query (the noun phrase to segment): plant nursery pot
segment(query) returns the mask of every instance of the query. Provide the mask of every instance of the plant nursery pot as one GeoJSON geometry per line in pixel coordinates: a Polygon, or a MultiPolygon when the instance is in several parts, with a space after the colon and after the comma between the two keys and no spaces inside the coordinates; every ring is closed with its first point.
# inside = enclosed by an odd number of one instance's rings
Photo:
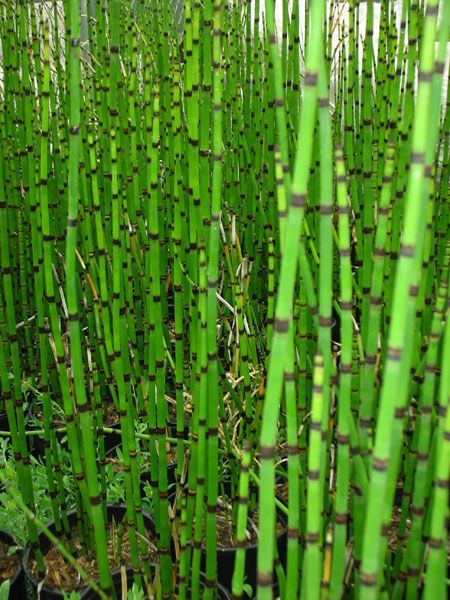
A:
{"type": "MultiPolygon", "coordinates": [[[[0,413],[0,431],[10,432],[10,430],[8,418],[6,410],[1,412],[0,413]]],[[[26,423],[32,415],[32,403],[28,403],[27,407],[23,407],[27,409],[24,415],[26,423]]]]}
{"type": "MultiPolygon", "coordinates": [[[[175,461],[168,464],[167,468],[168,478],[168,482],[169,486],[176,483],[176,472],[177,462],[175,461]]],[[[143,488],[145,484],[151,482],[151,474],[150,469],[146,469],[141,472],[140,476],[141,486],[141,496],[143,493],[143,488]]],[[[121,448],[120,444],[116,444],[115,446],[111,448],[104,454],[107,459],[114,459],[117,453],[117,449],[121,448]]]]}
{"type": "MultiPolygon", "coordinates": [[[[168,428],[168,432],[171,437],[176,438],[177,436],[177,425],[176,420],[170,419],[169,419],[167,423],[168,428]]],[[[185,421],[183,429],[182,438],[182,439],[187,440],[189,439],[189,422],[185,421]]]]}
{"type": "MultiPolygon", "coordinates": [[[[227,589],[219,582],[218,582],[216,590],[216,594],[215,596],[216,600],[231,600],[231,595],[227,589]]],[[[206,578],[204,573],[200,572],[200,589],[202,590],[206,588],[205,584],[206,578]]],[[[188,587],[187,594],[187,599],[190,600],[198,600],[196,599],[192,598],[190,589],[188,587]]]]}
{"type": "MultiPolygon", "coordinates": [[[[217,548],[217,565],[218,581],[227,588],[231,590],[236,553],[236,547],[231,547],[227,548],[217,548]]],[[[244,579],[254,590],[256,589],[257,559],[257,553],[258,543],[245,546],[245,575],[244,579]]],[[[279,558],[283,566],[285,564],[286,554],[287,528],[287,523],[281,511],[277,511],[277,520],[282,525],[282,529],[277,536],[277,546],[279,558]]],[[[206,553],[202,548],[202,560],[206,561],[206,553]]],[[[276,575],[274,571],[274,582],[276,583],[276,575]]]]}
{"type": "MultiPolygon", "coordinates": [[[[121,432],[115,433],[104,433],[104,448],[106,453],[121,443],[121,432]]],[[[117,422],[107,426],[108,427],[115,430],[120,429],[120,422],[117,422]]]]}
{"type": "MultiPolygon", "coordinates": [[[[110,423],[104,423],[105,427],[110,428],[114,430],[118,429],[118,433],[104,433],[104,441],[105,452],[106,452],[121,442],[121,438],[120,427],[121,425],[119,420],[115,420],[110,423]]],[[[39,436],[33,436],[32,455],[36,458],[43,458],[45,454],[45,443],[43,437],[39,436]]],[[[56,437],[59,444],[62,443],[63,438],[67,436],[67,432],[56,432],[56,437]]],[[[33,404],[30,404],[30,415],[31,417],[39,407],[33,404]]],[[[59,427],[65,427],[65,421],[57,421],[56,426],[59,427]]],[[[42,402],[40,405],[40,409],[42,412],[42,402]]],[[[41,421],[42,415],[38,417],[41,421]]],[[[107,396],[110,396],[109,391],[107,396]]]]}
{"type": "MultiPolygon", "coordinates": [[[[33,435],[31,438],[31,447],[30,452],[34,457],[43,459],[45,456],[45,441],[43,436],[33,435]]],[[[41,427],[43,430],[44,426],[42,412],[42,402],[38,402],[35,398],[35,402],[30,404],[30,418],[34,417],[42,423],[41,427]],[[41,412],[39,416],[39,411],[41,412]]],[[[62,439],[66,436],[66,432],[60,432],[56,431],[55,433],[58,444],[62,445],[62,439]]],[[[65,422],[58,419],[55,424],[57,428],[65,427],[65,422]]]]}
{"type": "MultiPolygon", "coordinates": [[[[232,587],[232,582],[236,552],[236,547],[229,547],[221,548],[217,547],[217,566],[218,582],[228,589],[232,587]]],[[[257,553],[258,543],[245,546],[245,582],[249,584],[253,589],[256,589],[257,557],[257,553]]],[[[277,509],[277,521],[283,526],[277,536],[277,545],[279,560],[284,567],[286,560],[287,522],[282,512],[277,509]]],[[[202,547],[202,568],[206,567],[206,551],[202,547]]],[[[224,484],[224,489],[225,493],[230,493],[230,484],[227,480],[224,484]]],[[[274,572],[274,582],[278,581],[274,572]]]]}
{"type": "MultiPolygon", "coordinates": [[[[33,557],[33,549],[29,543],[23,554],[23,569],[30,588],[31,588],[36,596],[38,587],[40,583],[33,574],[30,563],[33,557]]],[[[60,589],[44,585],[41,586],[39,600],[63,600],[66,592],[66,597],[71,594],[60,589]]],[[[118,522],[124,519],[126,512],[126,504],[107,504],[107,514],[108,522],[114,520],[118,522]]],[[[44,555],[49,551],[52,545],[43,532],[39,532],[39,544],[44,555]]],[[[146,528],[154,533],[155,529],[152,517],[147,513],[143,513],[145,526],[146,528]]],[[[71,527],[75,527],[77,522],[76,510],[72,510],[67,513],[68,520],[71,527]]],[[[56,534],[55,523],[51,522],[45,526],[54,534],[56,534]]],[[[87,588],[82,586],[77,590],[81,595],[87,588]]]]}
{"type": "MultiPolygon", "coordinates": [[[[117,600],[126,600],[122,595],[122,577],[121,570],[119,569],[112,572],[113,584],[116,592],[117,600]]],[[[218,584],[216,594],[216,600],[230,600],[231,597],[229,593],[222,585],[218,584]]],[[[88,588],[85,592],[80,595],[80,600],[98,600],[99,596],[92,588],[88,588]]],[[[126,570],[127,586],[129,590],[132,586],[133,582],[133,572],[132,568],[127,568],[126,570]]],[[[200,573],[200,577],[202,584],[205,580],[204,573],[200,573]]],[[[191,598],[188,590],[187,598],[191,598]]],[[[145,595],[144,598],[147,600],[149,596],[145,595]]]]}
{"type": "Polygon", "coordinates": [[[26,598],[24,578],[24,574],[21,555],[21,550],[17,550],[18,557],[17,566],[13,572],[14,566],[12,557],[3,556],[3,551],[7,552],[7,549],[17,545],[17,544],[12,535],[7,532],[0,530],[0,584],[9,579],[10,583],[10,587],[9,596],[10,600],[19,600],[26,598]],[[6,562],[8,558],[8,563],[6,562]]]}
{"type": "MultiPolygon", "coordinates": [[[[177,463],[173,462],[167,465],[168,486],[170,487],[176,483],[176,473],[177,463]]],[[[141,489],[141,495],[144,496],[144,486],[151,483],[151,471],[148,469],[142,471],[140,475],[141,489]]]]}
{"type": "Polygon", "coordinates": [[[0,431],[9,431],[9,424],[7,415],[6,411],[4,412],[0,412],[0,431]]]}
{"type": "MultiPolygon", "coordinates": [[[[217,548],[217,564],[218,582],[228,589],[231,589],[231,584],[234,570],[234,566],[236,551],[235,547],[217,548]]],[[[246,546],[245,567],[245,581],[255,589],[256,582],[257,549],[258,543],[246,546]]],[[[283,526],[277,537],[277,541],[278,557],[283,567],[286,565],[287,522],[283,512],[277,508],[277,520],[283,526]]],[[[229,495],[231,487],[230,481],[224,481],[223,488],[225,493],[229,495]]],[[[206,566],[206,551],[202,547],[202,558],[201,567],[203,570],[206,566]]],[[[170,504],[174,505],[175,496],[175,492],[171,492],[168,498],[170,504]]],[[[277,585],[277,579],[274,571],[274,591],[277,585]]],[[[286,504],[286,501],[277,496],[280,501],[286,504]]]]}

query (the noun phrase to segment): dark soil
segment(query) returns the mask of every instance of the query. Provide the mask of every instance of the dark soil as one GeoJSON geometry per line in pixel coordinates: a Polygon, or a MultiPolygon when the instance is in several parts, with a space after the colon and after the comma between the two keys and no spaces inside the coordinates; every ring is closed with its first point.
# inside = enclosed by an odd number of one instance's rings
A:
{"type": "MultiPolygon", "coordinates": [[[[168,415],[168,420],[170,424],[174,423],[175,425],[177,416],[176,413],[176,401],[171,399],[170,401],[166,399],[167,403],[168,415]]],[[[184,424],[187,425],[189,424],[192,413],[192,405],[185,399],[184,408],[184,424]]]]}
{"type": "Polygon", "coordinates": [[[114,403],[113,404],[112,402],[107,404],[106,409],[106,414],[103,414],[103,426],[108,427],[115,424],[119,422],[120,418],[114,403]]]}
{"type": "Polygon", "coordinates": [[[276,495],[286,502],[288,501],[288,481],[287,479],[283,479],[278,483],[276,485],[276,495]]]}
{"type": "MultiPolygon", "coordinates": [[[[236,544],[235,534],[236,528],[233,523],[232,514],[232,507],[229,497],[219,497],[219,504],[217,510],[217,546],[220,548],[233,548],[236,544]]],[[[258,527],[259,519],[259,510],[258,508],[253,511],[248,513],[246,532],[246,542],[249,546],[257,543],[259,536],[259,531],[258,527]]],[[[277,535],[282,531],[283,525],[277,521],[277,535]]]]}
{"type": "MultiPolygon", "coordinates": [[[[400,507],[394,505],[388,536],[388,546],[391,551],[396,552],[399,548],[399,544],[401,550],[401,545],[402,541],[398,539],[398,529],[401,518],[402,511],[400,507]]],[[[409,534],[411,523],[409,519],[407,519],[406,524],[406,528],[404,534],[407,537],[409,534]]]]}
{"type": "MultiPolygon", "coordinates": [[[[35,416],[38,420],[44,423],[43,408],[42,404],[38,404],[36,409],[35,416]]],[[[53,418],[52,422],[51,422],[53,426],[58,428],[63,427],[66,425],[65,421],[57,418],[53,418]]]]}
{"type": "MultiPolygon", "coordinates": [[[[107,404],[105,413],[103,416],[103,424],[106,428],[119,422],[119,415],[114,404],[112,402],[107,404]]],[[[43,409],[42,404],[38,404],[35,415],[38,420],[44,422],[43,409]]],[[[56,427],[64,427],[66,424],[64,420],[58,419],[54,419],[52,424],[56,427]]]]}
{"type": "MultiPolygon", "coordinates": [[[[115,457],[118,455],[108,456],[107,458],[108,462],[112,465],[112,467],[115,472],[119,472],[123,471],[123,462],[115,457]]],[[[171,445],[169,450],[167,451],[166,456],[167,464],[168,466],[177,462],[177,450],[176,446],[171,445]]],[[[150,458],[148,454],[148,468],[150,468],[150,458]]]]}
{"type": "MultiPolygon", "coordinates": [[[[65,560],[55,547],[51,547],[44,558],[48,570],[44,580],[45,587],[51,587],[70,592],[74,590],[79,590],[85,587],[85,582],[79,578],[77,571],[65,560]]],[[[128,532],[126,526],[122,534],[118,525],[108,524],[108,556],[110,564],[113,568],[131,564],[131,552],[128,532]],[[121,549],[120,556],[116,555],[121,539],[121,549]]],[[[92,579],[97,580],[99,575],[95,551],[86,552],[82,544],[77,530],[73,530],[71,534],[71,540],[75,545],[76,551],[74,555],[79,565],[90,575],[92,579]]],[[[31,560],[31,571],[35,578],[39,580],[39,576],[36,561],[31,560]]],[[[146,538],[156,547],[157,541],[154,535],[148,532],[146,538]]],[[[150,558],[155,557],[156,551],[149,547],[150,558]]]]}
{"type": "Polygon", "coordinates": [[[0,540],[0,583],[13,577],[16,571],[20,565],[20,553],[16,551],[8,557],[8,552],[10,545],[0,540]]]}

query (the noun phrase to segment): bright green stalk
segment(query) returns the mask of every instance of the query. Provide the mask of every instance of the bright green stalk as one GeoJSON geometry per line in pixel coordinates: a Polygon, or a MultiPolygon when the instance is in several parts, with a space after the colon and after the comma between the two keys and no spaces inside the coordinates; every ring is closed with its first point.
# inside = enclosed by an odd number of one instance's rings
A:
{"type": "Polygon", "coordinates": [[[405,206],[404,230],[400,255],[395,281],[391,327],[389,333],[388,349],[380,400],[379,415],[373,457],[368,507],[365,529],[361,573],[361,594],[368,600],[377,597],[381,566],[380,561],[381,527],[383,511],[379,510],[379,499],[384,497],[388,485],[387,474],[394,423],[394,399],[407,393],[407,383],[400,380],[407,314],[405,309],[410,291],[410,285],[415,281],[414,250],[417,239],[423,235],[424,211],[423,185],[425,176],[424,154],[429,133],[426,120],[430,103],[431,77],[434,61],[434,43],[436,32],[437,0],[431,0],[428,5],[423,30],[418,97],[413,130],[412,146],[413,150],[405,206]]]}
{"type": "MultiPolygon", "coordinates": [[[[208,550],[206,560],[206,579],[210,584],[215,581],[217,572],[216,539],[216,526],[217,518],[216,511],[218,487],[217,475],[218,451],[218,400],[219,396],[218,377],[216,326],[217,316],[217,298],[216,298],[219,270],[220,220],[222,189],[222,145],[223,141],[222,132],[223,125],[222,118],[222,104],[223,90],[221,65],[222,55],[222,29],[223,9],[221,0],[214,0],[213,9],[213,56],[212,60],[213,76],[213,137],[212,141],[213,159],[211,222],[209,238],[207,274],[207,339],[208,355],[207,376],[209,401],[207,410],[208,438],[207,444],[209,477],[207,483],[206,543],[208,550]]],[[[211,597],[213,590],[209,586],[206,591],[206,598],[211,597]]]]}
{"type": "Polygon", "coordinates": [[[266,16],[266,28],[269,47],[270,57],[272,65],[272,79],[276,119],[278,136],[281,154],[281,158],[286,192],[289,198],[291,190],[291,177],[289,167],[289,159],[286,118],[285,111],[285,103],[284,84],[285,76],[282,66],[286,64],[281,60],[275,34],[274,4],[273,0],[265,0],[266,16]]]}
{"type": "Polygon", "coordinates": [[[175,378],[176,402],[177,452],[177,476],[181,475],[182,462],[184,449],[182,438],[184,436],[183,387],[184,374],[183,365],[184,346],[183,341],[183,314],[184,310],[183,303],[182,273],[180,262],[183,258],[182,245],[182,216],[184,200],[184,195],[182,187],[182,170],[181,119],[180,80],[179,72],[176,68],[173,74],[173,98],[172,102],[173,120],[172,128],[174,137],[173,143],[174,159],[174,187],[173,198],[174,206],[173,213],[174,217],[173,226],[173,266],[172,270],[173,278],[175,321],[175,378]]]}
{"type": "MultiPolygon", "coordinates": [[[[331,351],[332,302],[333,256],[332,213],[333,197],[332,170],[331,166],[333,161],[332,138],[330,108],[328,99],[329,88],[325,61],[322,57],[318,81],[319,87],[318,110],[320,155],[319,190],[320,188],[319,229],[320,259],[318,279],[319,295],[319,314],[318,347],[322,354],[324,366],[322,427],[322,455],[328,457],[329,435],[328,436],[331,398],[330,378],[333,370],[331,351]]],[[[322,480],[324,492],[324,510],[328,513],[328,494],[329,484],[322,480]]],[[[326,464],[322,473],[325,478],[329,470],[326,464]]]]}
{"type": "Polygon", "coordinates": [[[267,267],[268,276],[267,291],[267,295],[268,299],[267,304],[267,347],[271,347],[273,333],[274,313],[275,305],[274,307],[275,285],[275,259],[274,238],[270,237],[268,240],[267,267]]]}
{"type": "Polygon", "coordinates": [[[183,493],[181,500],[180,534],[180,565],[178,573],[178,584],[179,582],[178,596],[179,600],[185,600],[186,596],[186,584],[189,579],[188,574],[188,570],[186,558],[186,546],[187,542],[186,529],[186,498],[183,493]]]}
{"type": "Polygon", "coordinates": [[[361,401],[359,419],[361,449],[364,455],[370,450],[370,438],[372,434],[375,397],[376,367],[381,315],[381,310],[383,294],[383,276],[385,263],[387,228],[387,222],[390,211],[391,184],[393,172],[393,156],[394,150],[391,146],[388,151],[385,170],[383,178],[383,185],[378,208],[378,221],[377,225],[374,252],[371,292],[371,299],[368,317],[370,325],[366,335],[365,352],[365,359],[362,376],[361,401]]]}
{"type": "MultiPolygon", "coordinates": [[[[135,466],[133,458],[136,454],[130,389],[126,384],[126,358],[128,354],[128,339],[123,335],[127,328],[122,308],[125,301],[122,281],[127,275],[122,273],[124,263],[123,252],[125,241],[121,239],[121,213],[126,211],[119,188],[120,126],[120,86],[119,31],[119,2],[113,0],[109,6],[111,26],[110,54],[109,93],[108,102],[110,129],[111,206],[112,277],[112,349],[113,353],[112,368],[117,389],[119,411],[122,436],[123,460],[125,475],[125,496],[127,508],[127,521],[131,555],[131,562],[136,572],[139,567],[139,555],[136,531],[137,515],[136,506],[140,506],[140,495],[135,466]],[[135,481],[133,487],[133,466],[134,468],[135,481]]],[[[138,522],[141,535],[145,534],[143,521],[139,512],[138,522]]],[[[141,542],[141,548],[145,556],[147,547],[141,542]]],[[[140,578],[136,573],[135,582],[140,585],[140,578]]]]}
{"type": "Polygon", "coordinates": [[[415,476],[411,507],[411,528],[404,558],[405,568],[402,570],[407,571],[406,598],[413,598],[416,594],[423,557],[424,546],[421,540],[424,519],[425,505],[427,498],[427,473],[430,463],[430,456],[432,425],[432,406],[435,393],[435,388],[439,338],[439,325],[443,317],[444,309],[447,303],[448,281],[443,281],[437,295],[433,321],[430,336],[430,344],[425,372],[425,376],[420,401],[420,418],[416,425],[418,432],[417,451],[415,465],[415,476]]]}
{"type": "Polygon", "coordinates": [[[100,587],[105,593],[113,595],[107,550],[106,531],[97,474],[95,453],[91,419],[84,383],[77,295],[76,255],[78,204],[78,175],[80,144],[80,12],[79,0],[75,0],[71,5],[70,22],[71,26],[69,79],[70,91],[70,112],[69,131],[70,135],[68,203],[66,250],[66,293],[69,323],[71,358],[76,400],[80,417],[81,431],[86,462],[86,480],[90,505],[89,511],[95,533],[97,559],[99,570],[100,587]]]}
{"type": "Polygon", "coordinates": [[[311,408],[311,419],[308,449],[308,467],[306,533],[306,548],[304,557],[301,593],[301,598],[312,599],[318,598],[320,594],[320,582],[321,584],[323,558],[320,544],[322,529],[323,489],[321,482],[321,474],[326,464],[326,459],[321,453],[322,439],[322,427],[324,404],[323,393],[324,369],[322,356],[318,353],[315,359],[315,365],[313,379],[313,388],[311,408]]]}
{"type": "Polygon", "coordinates": [[[350,435],[351,405],[352,349],[353,326],[352,319],[352,308],[353,304],[350,250],[349,219],[349,209],[346,190],[345,166],[342,152],[339,148],[336,152],[336,165],[339,225],[340,284],[341,330],[341,351],[338,408],[337,463],[336,488],[336,494],[334,506],[334,526],[330,598],[342,598],[345,569],[345,553],[347,538],[348,507],[348,489],[350,481],[350,435]]]}
{"type": "MultiPolygon", "coordinates": [[[[199,255],[199,325],[200,329],[199,336],[199,373],[196,379],[196,399],[195,410],[198,416],[198,437],[196,441],[198,458],[197,463],[195,509],[195,519],[192,561],[191,592],[194,597],[200,597],[200,566],[203,530],[205,477],[206,473],[206,436],[207,414],[207,363],[207,328],[206,311],[207,293],[206,262],[204,248],[200,244],[199,255]]],[[[215,550],[215,544],[210,548],[207,544],[206,549],[207,557],[210,552],[215,550]]],[[[211,468],[215,471],[211,475],[211,479],[215,480],[216,465],[211,468]]]]}
{"type": "MultiPolygon", "coordinates": [[[[442,372],[439,389],[439,408],[438,423],[435,430],[436,446],[436,454],[433,478],[434,483],[430,508],[431,516],[430,535],[428,541],[428,555],[424,586],[424,600],[430,600],[436,598],[445,598],[447,570],[446,531],[445,523],[448,515],[449,473],[448,466],[450,462],[450,409],[449,405],[450,395],[450,370],[444,368],[442,372]]],[[[450,360],[450,321],[448,317],[449,303],[447,298],[447,315],[443,341],[442,365],[448,365],[450,360]]]]}
{"type": "MultiPolygon", "coordinates": [[[[292,187],[292,194],[287,223],[285,253],[282,259],[279,286],[277,295],[275,327],[268,372],[268,376],[260,439],[261,447],[261,485],[263,490],[273,490],[275,482],[274,473],[274,444],[276,437],[276,428],[284,371],[284,365],[280,358],[286,354],[296,275],[299,248],[298,235],[302,225],[312,151],[312,143],[317,104],[317,79],[322,49],[321,38],[321,29],[324,12],[324,2],[317,0],[313,4],[311,36],[307,49],[307,73],[305,79],[305,91],[300,120],[300,129],[299,133],[304,141],[301,152],[297,152],[292,187]]],[[[274,550],[275,500],[273,495],[268,493],[262,497],[261,510],[260,542],[258,550],[258,600],[271,600],[272,567],[274,550]]]]}
{"type": "Polygon", "coordinates": [[[374,20],[373,15],[373,2],[367,2],[366,32],[363,51],[362,92],[362,111],[363,125],[362,129],[363,151],[362,167],[363,171],[363,191],[364,195],[363,212],[363,261],[361,277],[361,283],[363,295],[361,325],[363,340],[364,342],[368,326],[368,320],[370,285],[372,274],[372,258],[375,205],[372,188],[373,166],[372,154],[373,156],[372,133],[373,128],[372,109],[373,102],[372,83],[373,37],[374,20]]]}
{"type": "Polygon", "coordinates": [[[170,553],[170,532],[168,516],[167,483],[167,461],[165,449],[166,442],[165,435],[167,415],[167,408],[164,398],[164,356],[161,301],[159,238],[160,234],[158,214],[159,190],[158,175],[160,170],[159,163],[160,121],[159,84],[154,81],[153,102],[153,114],[151,132],[147,145],[148,161],[150,165],[150,196],[147,212],[150,242],[148,262],[148,279],[151,283],[150,292],[148,302],[150,333],[150,348],[149,371],[150,393],[150,417],[156,409],[156,430],[158,443],[158,498],[155,504],[159,507],[157,514],[157,527],[159,527],[159,548],[161,555],[161,570],[163,595],[169,597],[172,591],[172,563],[170,553]]]}
{"type": "Polygon", "coordinates": [[[240,478],[239,483],[239,504],[236,531],[236,555],[232,585],[233,598],[237,600],[243,597],[243,588],[245,572],[245,550],[246,540],[245,535],[247,523],[249,500],[249,468],[251,457],[250,448],[248,444],[244,448],[242,457],[240,478]]]}
{"type": "Polygon", "coordinates": [[[355,19],[354,0],[349,1],[349,26],[348,59],[346,62],[347,71],[346,75],[347,77],[345,94],[344,105],[344,154],[348,167],[349,185],[350,197],[355,218],[355,225],[357,234],[356,239],[356,252],[357,256],[356,265],[359,266],[362,264],[362,235],[361,210],[356,178],[356,169],[358,157],[356,154],[355,125],[353,124],[357,122],[357,113],[355,109],[355,90],[357,93],[358,87],[355,83],[355,78],[358,61],[358,48],[355,44],[355,19]]]}

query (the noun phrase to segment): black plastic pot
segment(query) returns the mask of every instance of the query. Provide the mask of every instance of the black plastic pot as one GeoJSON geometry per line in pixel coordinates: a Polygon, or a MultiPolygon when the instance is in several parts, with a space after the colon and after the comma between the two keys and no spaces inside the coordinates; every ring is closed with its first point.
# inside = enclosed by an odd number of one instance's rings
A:
{"type": "MultiPolygon", "coordinates": [[[[176,420],[169,419],[167,423],[168,427],[168,432],[171,437],[176,438],[177,436],[177,425],[176,420]]],[[[183,429],[182,439],[187,440],[189,439],[189,422],[185,421],[183,429]]]]}
{"type": "Polygon", "coordinates": [[[9,424],[6,411],[4,412],[0,412],[0,431],[9,431],[9,424]]]}
{"type": "MultiPolygon", "coordinates": [[[[10,432],[9,422],[6,410],[0,412],[0,431],[10,432]]],[[[32,415],[32,404],[28,398],[26,404],[26,406],[24,402],[24,408],[25,410],[24,415],[26,424],[32,415]]]]}
{"type": "MultiPolygon", "coordinates": [[[[228,589],[231,589],[236,553],[236,547],[231,547],[227,548],[217,548],[217,566],[218,582],[228,589]]],[[[245,581],[254,589],[256,589],[257,561],[257,552],[258,544],[252,544],[245,547],[245,581]]],[[[277,521],[282,525],[282,529],[277,536],[277,547],[279,560],[284,567],[286,563],[287,522],[283,512],[277,509],[277,521]]],[[[203,547],[202,552],[202,568],[204,569],[206,565],[206,551],[203,547]]],[[[224,482],[224,490],[228,495],[230,491],[230,482],[224,482]]],[[[274,571],[274,581],[276,584],[277,578],[274,571]]]]}
{"type": "MultiPolygon", "coordinates": [[[[116,433],[115,432],[111,433],[104,433],[104,443],[105,453],[106,453],[121,443],[121,435],[120,431],[116,433]]],[[[121,425],[119,421],[110,425],[106,425],[104,426],[114,430],[118,429],[119,431],[121,425]]]]}
{"type": "MultiPolygon", "coordinates": [[[[167,469],[168,485],[170,487],[176,483],[176,473],[177,463],[173,462],[167,465],[167,469]]],[[[143,490],[145,485],[151,483],[151,471],[148,469],[145,470],[140,473],[141,491],[141,496],[144,496],[143,490]]]]}
{"type": "MultiPolygon", "coordinates": [[[[217,548],[217,565],[218,581],[227,588],[231,589],[236,553],[236,547],[231,548],[217,548]]],[[[253,544],[245,547],[245,582],[249,584],[253,589],[256,589],[257,561],[257,552],[258,544],[253,544]]],[[[282,565],[285,565],[286,558],[287,525],[283,514],[280,511],[276,513],[278,522],[282,524],[283,528],[277,537],[277,546],[279,558],[282,565]]],[[[206,552],[202,549],[203,559],[206,560],[206,552]]],[[[274,571],[274,583],[278,579],[274,571]]]]}
{"type": "MultiPolygon", "coordinates": [[[[112,573],[113,582],[117,597],[117,600],[124,600],[121,594],[122,586],[122,578],[120,570],[117,570],[112,573]]],[[[217,588],[216,600],[230,600],[231,597],[228,591],[223,586],[219,584],[217,588]]],[[[99,596],[92,588],[88,588],[81,596],[81,600],[98,600],[99,596]]],[[[127,568],[126,573],[128,589],[132,587],[133,581],[133,571],[131,568],[127,568]]],[[[205,576],[201,572],[200,576],[202,584],[205,580],[205,576]]],[[[189,591],[187,597],[190,598],[189,591]]],[[[146,600],[149,596],[145,596],[146,600]]]]}
{"type": "MultiPolygon", "coordinates": [[[[24,579],[24,574],[22,562],[20,559],[19,565],[14,574],[10,580],[10,587],[9,596],[10,600],[18,600],[26,597],[24,579]]],[[[17,545],[17,543],[12,535],[7,532],[0,530],[0,541],[7,544],[11,547],[17,545]]]]}
{"type": "MultiPolygon", "coordinates": [[[[169,463],[167,467],[168,481],[169,486],[176,483],[176,471],[177,463],[173,462],[169,463]]],[[[141,495],[143,495],[143,488],[145,484],[151,482],[151,474],[149,469],[146,469],[141,472],[140,476],[141,486],[141,495]]],[[[117,453],[117,449],[121,447],[120,444],[117,444],[106,452],[105,453],[105,457],[108,459],[114,459],[117,453]]]]}
{"type": "MultiPolygon", "coordinates": [[[[29,544],[23,554],[23,570],[30,587],[36,594],[38,588],[39,582],[32,573],[29,564],[33,557],[33,549],[29,544]]],[[[108,523],[114,519],[117,522],[121,522],[124,518],[126,514],[126,504],[108,504],[107,511],[108,523]]],[[[40,596],[40,600],[63,600],[65,594],[62,590],[50,587],[46,587],[45,584],[41,587],[40,596]]],[[[39,543],[44,556],[48,551],[52,545],[43,532],[39,532],[39,543]]],[[[148,513],[143,513],[146,528],[154,533],[155,529],[153,519],[148,513]]],[[[77,523],[77,518],[76,511],[72,510],[67,513],[68,520],[71,527],[75,527],[77,523]]],[[[46,527],[54,534],[56,534],[56,530],[54,522],[50,522],[46,527]]],[[[83,593],[86,588],[81,587],[78,591],[83,593]]],[[[17,600],[21,599],[23,597],[17,597],[17,600]]]]}
{"type": "MultiPolygon", "coordinates": [[[[44,459],[45,455],[45,441],[43,436],[33,435],[31,438],[31,447],[30,451],[33,457],[38,458],[44,459]]],[[[44,429],[44,425],[43,418],[38,417],[39,411],[42,411],[42,401],[37,397],[35,397],[33,402],[30,403],[30,418],[34,418],[41,423],[40,429],[44,429]]],[[[66,432],[60,432],[56,431],[55,433],[57,441],[61,446],[63,438],[66,436],[66,432]]],[[[57,420],[55,424],[56,429],[65,427],[64,421],[57,420]]]]}
{"type": "MultiPolygon", "coordinates": [[[[31,453],[36,458],[43,458],[45,455],[45,442],[43,437],[39,436],[32,436],[32,444],[31,453]]],[[[104,435],[104,441],[105,453],[121,442],[121,435],[120,431],[116,433],[99,433],[99,435],[104,435]]],[[[67,435],[65,431],[63,432],[56,432],[56,437],[59,444],[62,444],[62,441],[67,435]]],[[[120,429],[120,420],[111,424],[105,425],[105,427],[113,429],[120,429]]],[[[65,423],[58,423],[57,427],[64,427],[65,423]]],[[[32,415],[34,409],[32,404],[30,410],[30,415],[32,415]]]]}
{"type": "MultiPolygon", "coordinates": [[[[42,436],[34,435],[33,437],[32,435],[31,454],[37,459],[44,459],[45,455],[45,441],[42,436]]],[[[66,434],[62,432],[56,432],[56,437],[57,441],[61,446],[63,438],[66,434]]]]}

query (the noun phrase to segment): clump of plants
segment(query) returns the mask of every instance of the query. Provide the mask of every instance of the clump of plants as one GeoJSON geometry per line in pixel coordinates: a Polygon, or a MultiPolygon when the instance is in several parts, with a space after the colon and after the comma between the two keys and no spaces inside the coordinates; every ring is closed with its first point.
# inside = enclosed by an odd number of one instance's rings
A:
{"type": "MultiPolygon", "coordinates": [[[[41,0],[0,2],[0,493],[2,525],[22,541],[27,592],[103,598],[180,598],[259,598],[445,598],[448,572],[447,536],[450,435],[449,213],[450,169],[449,1],[440,0],[388,2],[188,0],[41,0]]],[[[13,574],[0,565],[0,582],[13,574]]],[[[11,544],[3,549],[9,557],[19,548],[11,544]]]]}

